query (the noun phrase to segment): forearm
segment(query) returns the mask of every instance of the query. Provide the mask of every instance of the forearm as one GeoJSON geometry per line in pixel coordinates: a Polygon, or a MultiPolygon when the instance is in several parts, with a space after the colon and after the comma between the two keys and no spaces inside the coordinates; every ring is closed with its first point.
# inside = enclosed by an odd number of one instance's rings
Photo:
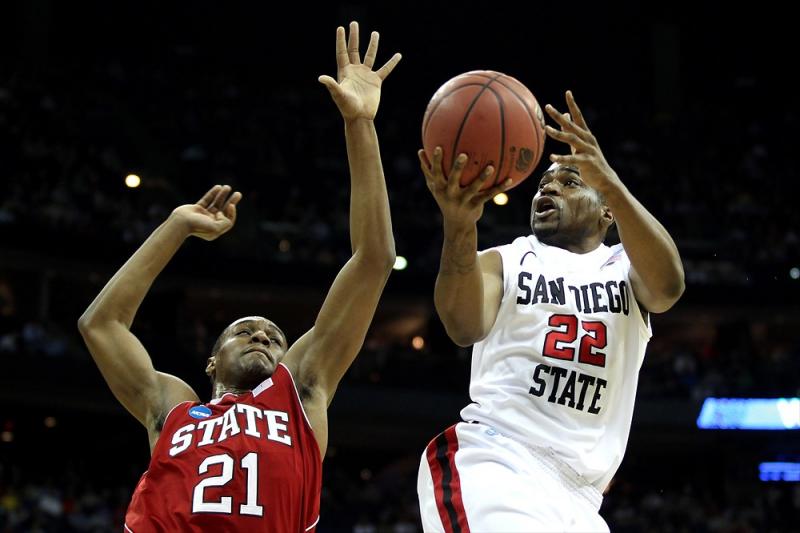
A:
{"type": "Polygon", "coordinates": [[[117,321],[129,328],[140,305],[155,279],[174,255],[189,234],[185,226],[172,215],[154,231],[133,255],[116,273],[86,310],[80,320],[82,327],[110,321],[117,321]]]}
{"type": "Polygon", "coordinates": [[[388,197],[380,154],[378,139],[373,120],[359,119],[345,123],[345,132],[351,181],[350,206],[350,224],[351,244],[353,253],[364,252],[371,258],[388,262],[393,264],[395,255],[394,240],[392,230],[388,197]]]}
{"type": "Polygon", "coordinates": [[[607,202],[615,218],[621,241],[634,268],[646,286],[653,294],[670,299],[676,299],[684,290],[684,274],[679,252],[672,238],[664,227],[630,192],[623,184],[619,184],[604,193],[607,202]]]}
{"type": "Polygon", "coordinates": [[[434,302],[438,313],[449,335],[453,341],[461,345],[470,345],[482,335],[483,298],[483,279],[478,260],[477,247],[477,229],[474,223],[466,226],[444,223],[444,238],[440,266],[435,285],[434,302]]]}

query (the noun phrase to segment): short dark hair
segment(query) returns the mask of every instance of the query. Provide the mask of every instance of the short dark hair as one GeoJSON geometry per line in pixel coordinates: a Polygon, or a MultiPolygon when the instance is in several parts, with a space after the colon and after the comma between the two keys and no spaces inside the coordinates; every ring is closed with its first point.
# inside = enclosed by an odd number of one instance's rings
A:
{"type": "Polygon", "coordinates": [[[216,340],[212,348],[211,355],[213,357],[215,357],[221,348],[229,329],[229,326],[222,331],[216,340]]]}

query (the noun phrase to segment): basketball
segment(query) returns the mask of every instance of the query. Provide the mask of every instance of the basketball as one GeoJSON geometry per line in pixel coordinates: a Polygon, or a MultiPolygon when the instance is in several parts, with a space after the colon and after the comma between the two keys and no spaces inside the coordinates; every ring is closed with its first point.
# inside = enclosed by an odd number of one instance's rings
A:
{"type": "Polygon", "coordinates": [[[545,137],[542,111],[531,91],[513,77],[498,72],[482,70],[464,73],[449,80],[437,90],[431,99],[424,114],[422,130],[423,147],[428,160],[432,161],[434,148],[441,145],[443,152],[442,168],[448,176],[456,158],[461,152],[470,156],[460,178],[460,186],[466,186],[476,179],[488,164],[496,169],[494,179],[488,179],[482,191],[511,178],[513,188],[530,175],[542,157],[545,137]]]}

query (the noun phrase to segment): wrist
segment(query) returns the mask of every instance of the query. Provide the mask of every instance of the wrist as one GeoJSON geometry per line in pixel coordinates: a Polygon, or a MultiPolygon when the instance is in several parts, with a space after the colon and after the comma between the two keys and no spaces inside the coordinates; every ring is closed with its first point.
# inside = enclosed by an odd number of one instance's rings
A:
{"type": "Polygon", "coordinates": [[[362,116],[358,116],[354,117],[344,117],[345,126],[349,128],[357,127],[370,126],[374,125],[374,118],[369,118],[362,116]]]}
{"type": "Polygon", "coordinates": [[[624,199],[628,191],[625,186],[615,173],[611,178],[606,181],[602,187],[597,188],[597,191],[602,194],[606,201],[610,206],[624,199]]]}
{"type": "Polygon", "coordinates": [[[189,220],[181,210],[180,208],[175,208],[164,223],[166,228],[175,233],[177,237],[188,238],[192,233],[192,228],[189,220]]]}
{"type": "Polygon", "coordinates": [[[476,222],[471,222],[460,220],[449,220],[445,218],[443,221],[443,230],[445,237],[450,238],[467,235],[471,233],[477,233],[477,226],[476,222]]]}

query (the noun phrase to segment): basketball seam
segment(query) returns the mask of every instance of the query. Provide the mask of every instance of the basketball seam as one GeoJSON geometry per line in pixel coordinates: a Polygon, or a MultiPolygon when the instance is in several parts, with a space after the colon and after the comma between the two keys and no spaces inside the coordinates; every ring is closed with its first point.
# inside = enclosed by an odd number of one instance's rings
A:
{"type": "Polygon", "coordinates": [[[427,117],[424,122],[423,127],[423,138],[426,133],[432,117],[434,116],[435,112],[445,99],[457,91],[465,87],[470,87],[474,86],[485,87],[485,84],[477,83],[465,83],[454,88],[445,94],[442,95],[436,103],[435,107],[427,113],[427,117]]]}
{"type": "MultiPolygon", "coordinates": [[[[537,150],[537,159],[540,158],[543,151],[543,142],[540,142],[540,136],[538,132],[538,128],[536,127],[537,119],[529,108],[524,99],[511,87],[505,83],[498,76],[491,80],[497,83],[509,90],[522,104],[531,120],[535,136],[536,136],[537,150]]],[[[474,73],[475,76],[491,79],[490,75],[479,73],[474,73]]]]}
{"type": "Polygon", "coordinates": [[[451,151],[452,155],[451,164],[451,169],[458,154],[455,153],[465,124],[473,108],[483,93],[489,86],[493,80],[489,80],[473,99],[467,109],[457,132],[451,151]]]}
{"type": "Polygon", "coordinates": [[[494,95],[497,100],[499,109],[501,140],[499,161],[496,169],[495,176],[492,186],[489,188],[496,186],[500,177],[505,157],[505,139],[506,135],[504,111],[504,102],[498,93],[487,84],[487,89],[494,95]]]}

